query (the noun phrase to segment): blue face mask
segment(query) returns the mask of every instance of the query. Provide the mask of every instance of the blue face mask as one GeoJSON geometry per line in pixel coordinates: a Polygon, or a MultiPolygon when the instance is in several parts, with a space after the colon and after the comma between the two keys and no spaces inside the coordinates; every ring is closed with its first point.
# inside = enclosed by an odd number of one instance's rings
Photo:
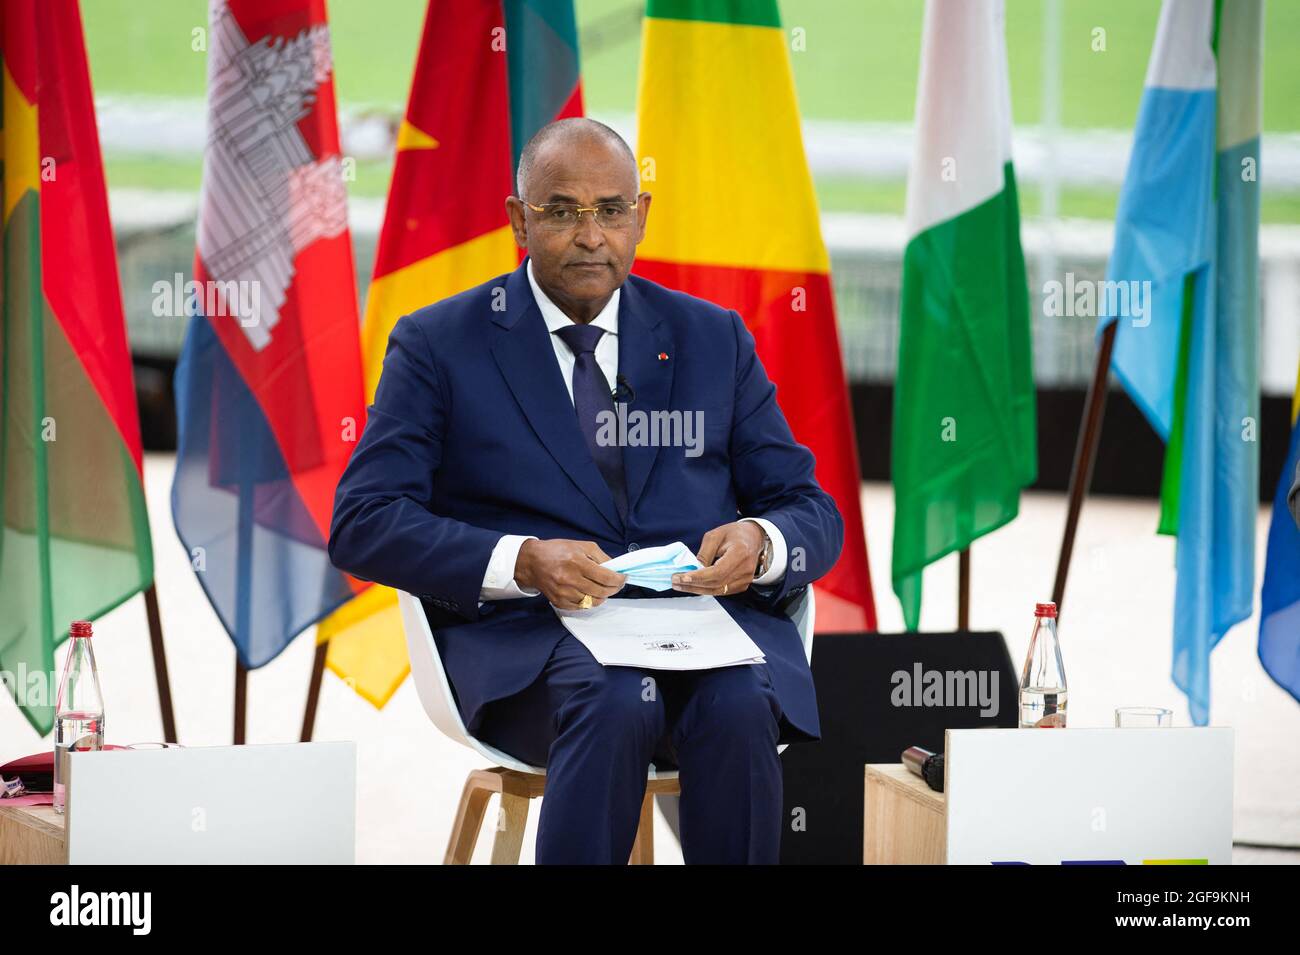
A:
{"type": "Polygon", "coordinates": [[[602,566],[627,576],[626,584],[658,591],[670,590],[672,586],[671,579],[674,574],[695,570],[701,570],[703,566],[692,552],[680,541],[671,544],[635,550],[606,562],[602,566]]]}

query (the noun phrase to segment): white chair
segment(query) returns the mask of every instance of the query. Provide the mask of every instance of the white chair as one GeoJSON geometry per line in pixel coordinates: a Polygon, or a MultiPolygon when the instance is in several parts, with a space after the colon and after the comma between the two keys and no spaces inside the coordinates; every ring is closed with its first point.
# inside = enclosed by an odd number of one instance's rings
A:
{"type": "MultiPolygon", "coordinates": [[[[531,798],[543,796],[546,768],[529,765],[470,735],[463,723],[425,613],[419,599],[404,591],[398,592],[413,677],[422,706],[436,727],[447,736],[479,753],[495,765],[489,769],[472,771],[467,779],[445,855],[444,864],[468,864],[472,856],[489,799],[494,792],[501,795],[502,822],[494,840],[492,864],[518,864],[531,798]]],[[[653,796],[679,794],[678,770],[657,770],[652,763],[648,770],[647,789],[642,808],[641,819],[630,862],[634,864],[653,864],[653,796]]],[[[815,619],[815,597],[811,585],[786,610],[798,629],[807,659],[811,660],[815,619]]]]}

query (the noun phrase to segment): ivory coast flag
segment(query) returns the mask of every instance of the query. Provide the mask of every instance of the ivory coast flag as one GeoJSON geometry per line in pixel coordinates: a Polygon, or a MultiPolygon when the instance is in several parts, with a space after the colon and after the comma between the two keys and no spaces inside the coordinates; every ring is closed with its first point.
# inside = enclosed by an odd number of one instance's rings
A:
{"type": "MultiPolygon", "coordinates": [[[[582,114],[576,26],[571,0],[483,0],[470,4],[446,0],[430,0],[407,110],[397,138],[397,155],[361,334],[368,400],[373,400],[391,328],[401,316],[512,270],[521,259],[505,210],[519,151],[539,128],[552,120],[582,114]]],[[[327,666],[375,706],[382,707],[405,679],[410,667],[394,590],[374,585],[320,624],[317,643],[328,641],[327,666]]]]}
{"type": "Polygon", "coordinates": [[[835,499],[845,523],[844,547],[836,566],[818,582],[818,631],[875,630],[876,621],[860,504],[860,473],[836,322],[827,254],[803,144],[791,67],[776,0],[648,0],[638,97],[638,151],[644,187],[653,194],[653,213],[633,269],[642,276],[738,311],[755,338],[758,354],[771,379],[795,437],[815,454],[817,482],[835,499]]]}
{"type": "Polygon", "coordinates": [[[3,61],[2,133],[3,191],[3,318],[0,324],[0,666],[6,686],[32,727],[43,736],[51,730],[55,713],[55,647],[66,640],[70,621],[101,615],[152,583],[153,563],[141,474],[141,443],[132,372],[80,18],[76,0],[5,0],[0,17],[0,57],[3,61]]]}
{"type": "Polygon", "coordinates": [[[1015,518],[1020,491],[1036,478],[1035,405],[1027,282],[1019,235],[1018,201],[1011,157],[1011,117],[1002,0],[929,0],[926,5],[915,121],[915,141],[906,201],[907,242],[903,261],[899,353],[894,399],[892,476],[896,495],[892,579],[909,631],[919,626],[922,568],[1015,518]]]}

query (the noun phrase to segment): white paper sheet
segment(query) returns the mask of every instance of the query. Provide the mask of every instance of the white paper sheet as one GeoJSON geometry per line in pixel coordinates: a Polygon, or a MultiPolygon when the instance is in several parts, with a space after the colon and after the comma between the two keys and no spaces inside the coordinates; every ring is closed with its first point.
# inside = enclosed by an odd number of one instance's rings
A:
{"type": "Polygon", "coordinates": [[[764,662],[762,651],[711,595],[663,599],[610,599],[590,610],[555,610],[561,622],[602,664],[665,670],[705,669],[764,662]]]}

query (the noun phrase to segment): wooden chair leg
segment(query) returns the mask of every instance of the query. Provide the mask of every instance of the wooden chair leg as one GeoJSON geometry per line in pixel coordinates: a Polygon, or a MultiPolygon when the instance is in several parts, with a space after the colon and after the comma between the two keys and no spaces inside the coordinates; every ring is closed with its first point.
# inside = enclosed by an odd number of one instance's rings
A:
{"type": "MultiPolygon", "coordinates": [[[[501,794],[500,809],[491,857],[492,864],[517,864],[522,850],[531,799],[544,796],[546,776],[494,767],[490,770],[472,770],[466,781],[444,859],[444,864],[470,864],[488,804],[493,793],[501,794]]],[[[649,780],[643,799],[637,833],[628,864],[654,864],[654,798],[656,794],[675,794],[680,791],[676,780],[649,780]]]]}
{"type": "Polygon", "coordinates": [[[528,818],[530,797],[502,791],[500,815],[493,846],[491,861],[492,865],[517,865],[520,856],[528,818]]]}
{"type": "Polygon", "coordinates": [[[629,865],[654,865],[654,841],[653,837],[654,823],[654,793],[647,791],[643,800],[637,834],[629,861],[629,865]]]}
{"type": "Polygon", "coordinates": [[[487,804],[494,790],[479,772],[470,772],[464,788],[444,859],[444,865],[466,865],[470,863],[481,827],[487,804]]]}

